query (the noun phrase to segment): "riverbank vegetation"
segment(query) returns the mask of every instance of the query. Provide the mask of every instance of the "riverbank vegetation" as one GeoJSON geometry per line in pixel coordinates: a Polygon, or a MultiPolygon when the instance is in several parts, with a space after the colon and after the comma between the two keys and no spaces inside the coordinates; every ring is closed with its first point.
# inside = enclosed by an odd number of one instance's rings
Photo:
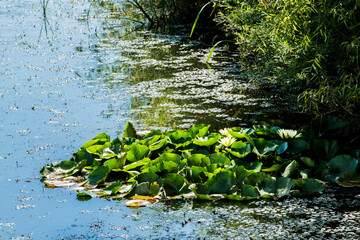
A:
{"type": "Polygon", "coordinates": [[[358,0],[335,1],[323,0],[319,1],[309,0],[261,0],[257,1],[241,0],[215,0],[218,11],[216,22],[226,30],[228,38],[235,39],[240,61],[246,69],[251,71],[259,82],[269,82],[277,84],[285,91],[298,94],[299,105],[304,111],[322,115],[332,114],[352,119],[354,125],[358,125],[360,107],[359,103],[360,91],[359,85],[360,65],[359,57],[360,37],[360,17],[359,12],[360,4],[358,0]]]}
{"type": "MultiPolygon", "coordinates": [[[[225,199],[239,201],[259,199],[277,199],[289,196],[304,196],[322,193],[326,181],[348,186],[360,186],[360,175],[358,171],[359,152],[343,147],[335,140],[318,139],[316,122],[308,132],[261,125],[245,128],[236,127],[223,129],[218,132],[209,132],[210,125],[203,124],[194,126],[187,130],[178,130],[162,132],[157,130],[143,134],[137,133],[132,123],[128,122],[122,137],[111,140],[105,132],[85,143],[73,156],[69,161],[61,161],[42,168],[41,174],[48,179],[43,180],[48,187],[53,187],[53,179],[74,176],[84,176],[80,189],[88,191],[77,194],[80,199],[87,198],[92,194],[96,196],[119,198],[136,196],[141,199],[197,198],[201,200],[225,199]]],[[[338,125],[330,124],[327,131],[334,131],[342,125],[339,119],[328,119],[338,125]]]]}
{"type": "MultiPolygon", "coordinates": [[[[241,64],[242,70],[258,83],[265,84],[275,84],[286,94],[290,94],[298,99],[298,106],[300,110],[322,117],[328,115],[336,116],[343,119],[352,131],[353,137],[357,137],[359,131],[360,89],[359,83],[360,69],[359,50],[360,44],[360,17],[359,13],[360,3],[356,0],[337,1],[291,0],[233,0],[191,1],[187,3],[180,1],[163,1],[131,1],[135,5],[142,5],[147,12],[149,21],[164,19],[168,23],[188,23],[189,18],[192,21],[202,20],[202,26],[217,26],[219,36],[209,41],[214,43],[222,39],[221,44],[232,42],[231,50],[238,53],[237,59],[241,64]]],[[[203,33],[208,38],[214,38],[213,34],[203,33]]],[[[196,29],[194,35],[199,38],[196,29]]]]}

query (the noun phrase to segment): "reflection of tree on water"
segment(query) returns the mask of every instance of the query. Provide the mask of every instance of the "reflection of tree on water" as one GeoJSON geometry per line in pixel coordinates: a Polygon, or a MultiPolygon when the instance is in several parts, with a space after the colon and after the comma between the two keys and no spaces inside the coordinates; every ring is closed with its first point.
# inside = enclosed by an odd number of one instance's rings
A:
{"type": "MultiPolygon", "coordinates": [[[[90,36],[92,43],[88,50],[96,62],[81,75],[91,85],[108,95],[99,96],[99,100],[110,95],[114,102],[107,109],[101,113],[105,118],[116,117],[121,118],[130,115],[140,129],[147,129],[152,127],[161,128],[187,127],[199,123],[210,123],[216,128],[221,125],[255,124],[264,119],[279,118],[279,112],[286,104],[282,103],[281,107],[273,105],[274,101],[268,97],[271,93],[266,94],[262,92],[255,86],[243,83],[242,79],[247,77],[235,70],[230,56],[223,56],[220,60],[215,58],[210,62],[212,69],[208,69],[205,61],[209,50],[202,47],[200,43],[189,40],[187,36],[178,34],[185,30],[174,26],[167,29],[178,33],[177,35],[161,34],[147,30],[133,19],[143,20],[143,14],[133,6],[128,4],[117,4],[110,2],[92,2],[92,10],[96,16],[92,17],[92,27],[97,29],[97,36],[90,36]],[[126,105],[118,103],[124,101],[124,92],[126,92],[126,105]]],[[[87,51],[80,46],[78,51],[87,51]]]]}

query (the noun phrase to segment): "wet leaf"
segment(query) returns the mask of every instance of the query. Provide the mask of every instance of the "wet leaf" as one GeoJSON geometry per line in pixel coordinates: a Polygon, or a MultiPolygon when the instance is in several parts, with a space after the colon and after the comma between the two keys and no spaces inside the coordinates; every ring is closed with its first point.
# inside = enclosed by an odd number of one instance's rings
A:
{"type": "Polygon", "coordinates": [[[241,187],[241,196],[246,197],[246,196],[251,197],[259,197],[260,195],[259,191],[253,186],[245,184],[241,187]]]}
{"type": "Polygon", "coordinates": [[[321,193],[323,191],[324,187],[322,182],[316,179],[312,178],[308,178],[307,180],[306,178],[303,187],[303,189],[302,189],[304,193],[311,193],[309,194],[317,193],[321,193]]]}
{"type": "Polygon", "coordinates": [[[332,173],[330,176],[330,181],[335,181],[337,177],[343,178],[345,177],[345,173],[347,173],[347,174],[356,172],[356,169],[358,164],[358,160],[354,158],[349,155],[340,155],[333,158],[329,161],[329,166],[332,173]]]}
{"type": "Polygon", "coordinates": [[[127,160],[128,160],[133,163],[134,162],[138,161],[148,156],[149,152],[150,151],[148,147],[144,145],[134,144],[132,148],[127,152],[127,160]]]}
{"type": "Polygon", "coordinates": [[[108,166],[102,166],[100,167],[99,167],[90,173],[89,177],[88,175],[89,183],[91,185],[97,185],[105,181],[110,171],[108,166]]]}
{"type": "Polygon", "coordinates": [[[223,169],[216,174],[205,182],[204,185],[209,188],[209,193],[211,194],[215,194],[228,193],[232,187],[235,183],[235,178],[233,172],[229,170],[223,169]]]}
{"type": "Polygon", "coordinates": [[[289,177],[296,171],[298,167],[298,163],[294,160],[290,163],[289,163],[282,174],[282,177],[289,177]]]}
{"type": "Polygon", "coordinates": [[[167,139],[165,138],[163,139],[162,139],[154,143],[149,146],[150,151],[156,151],[160,149],[166,145],[167,143],[167,139]]]}
{"type": "Polygon", "coordinates": [[[289,144],[287,152],[295,154],[301,153],[306,151],[310,150],[310,148],[309,144],[305,141],[300,139],[293,139],[295,140],[291,140],[287,143],[289,144]]]}
{"type": "Polygon", "coordinates": [[[209,157],[211,163],[214,164],[219,164],[219,166],[229,165],[231,164],[230,160],[225,154],[221,153],[213,153],[215,154],[210,154],[209,157]]]}
{"type": "Polygon", "coordinates": [[[185,183],[185,178],[178,174],[172,173],[167,175],[163,182],[163,187],[165,191],[167,196],[172,196],[180,194],[182,192],[180,192],[185,183]]]}
{"type": "Polygon", "coordinates": [[[93,197],[87,193],[83,192],[78,192],[77,195],[77,200],[82,201],[87,201],[91,199],[93,197]]]}
{"type": "Polygon", "coordinates": [[[315,161],[307,157],[300,157],[300,159],[306,166],[311,167],[315,167],[315,161]]]}
{"type": "Polygon", "coordinates": [[[230,154],[238,158],[243,158],[248,155],[251,151],[251,147],[250,144],[239,141],[235,142],[234,142],[231,147],[231,150],[229,150],[230,154]]]}
{"type": "Polygon", "coordinates": [[[199,137],[203,137],[208,134],[208,129],[209,129],[211,125],[209,124],[201,124],[194,126],[189,129],[188,132],[192,138],[199,137]]]}
{"type": "Polygon", "coordinates": [[[123,154],[116,155],[116,157],[110,159],[104,162],[104,166],[108,166],[110,170],[115,169],[120,169],[124,167],[126,160],[127,154],[125,153],[121,153],[123,154]]]}
{"type": "Polygon", "coordinates": [[[106,191],[110,191],[110,195],[114,195],[115,194],[121,189],[122,185],[123,184],[120,181],[116,182],[112,184],[103,190],[106,191]]]}
{"type": "Polygon", "coordinates": [[[144,207],[148,206],[157,202],[156,200],[151,201],[149,200],[133,199],[135,200],[129,200],[125,202],[126,207],[133,209],[138,209],[136,208],[144,207]]]}
{"type": "Polygon", "coordinates": [[[258,156],[264,156],[271,152],[275,151],[277,149],[278,145],[277,146],[274,142],[266,140],[262,138],[257,138],[259,139],[254,139],[255,146],[254,151],[258,156]]]}
{"type": "Polygon", "coordinates": [[[200,166],[205,167],[209,165],[210,165],[210,160],[206,155],[200,154],[193,154],[188,157],[187,160],[189,166],[200,166]]]}
{"type": "Polygon", "coordinates": [[[262,190],[268,193],[276,193],[275,182],[275,180],[271,178],[264,178],[262,183],[261,186],[262,186],[262,190]]]}
{"type": "Polygon", "coordinates": [[[62,162],[57,162],[53,163],[49,166],[46,166],[41,169],[40,174],[41,174],[48,178],[63,177],[68,175],[68,172],[70,172],[75,169],[78,165],[79,164],[73,161],[60,161],[62,162]]]}
{"type": "Polygon", "coordinates": [[[276,149],[276,153],[279,155],[285,152],[288,148],[288,143],[284,141],[278,140],[274,140],[271,142],[273,142],[277,145],[279,146],[276,149]]]}
{"type": "Polygon", "coordinates": [[[212,145],[213,145],[219,141],[222,136],[219,134],[211,134],[211,135],[204,137],[199,137],[195,139],[194,139],[193,143],[196,145],[200,146],[204,146],[208,147],[212,145]]]}
{"type": "Polygon", "coordinates": [[[135,127],[131,121],[128,121],[126,124],[125,129],[123,135],[124,138],[136,138],[136,131],[135,127]]]}
{"type": "Polygon", "coordinates": [[[170,142],[176,146],[176,148],[177,148],[189,145],[191,142],[192,144],[192,139],[191,135],[187,132],[183,130],[177,130],[169,135],[169,139],[172,141],[170,142]]]}
{"type": "Polygon", "coordinates": [[[283,165],[281,164],[275,164],[269,168],[265,169],[263,169],[260,171],[267,172],[275,172],[281,169],[283,165]]]}
{"type": "Polygon", "coordinates": [[[290,195],[290,191],[294,184],[290,178],[284,177],[280,177],[282,178],[278,178],[275,182],[276,195],[279,197],[289,196],[290,195]]]}

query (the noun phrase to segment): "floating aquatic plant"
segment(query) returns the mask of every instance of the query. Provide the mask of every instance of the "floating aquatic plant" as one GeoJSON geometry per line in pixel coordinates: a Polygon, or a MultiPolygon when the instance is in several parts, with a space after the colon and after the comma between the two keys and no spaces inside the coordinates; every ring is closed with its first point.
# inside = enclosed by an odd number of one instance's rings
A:
{"type": "Polygon", "coordinates": [[[324,140],[309,142],[296,131],[266,126],[255,126],[251,128],[240,128],[236,127],[220,130],[220,133],[209,132],[210,125],[204,124],[194,126],[187,130],[179,130],[163,132],[158,130],[142,134],[137,133],[133,124],[128,121],[123,136],[111,140],[107,134],[101,133],[91,140],[82,145],[70,160],[53,163],[42,168],[41,172],[44,176],[44,183],[50,187],[63,186],[71,186],[78,191],[78,199],[87,200],[94,196],[132,199],[127,204],[131,207],[141,207],[155,202],[160,198],[197,198],[203,200],[225,199],[239,201],[267,198],[276,199],[288,196],[308,195],[322,193],[326,179],[346,185],[346,180],[357,183],[359,178],[357,172],[358,159],[348,155],[335,155],[338,144],[324,140]],[[76,184],[70,184],[68,180],[65,185],[59,179],[72,179],[68,176],[75,176],[77,180],[76,184]],[[321,152],[327,152],[326,158],[322,159],[317,156],[326,156],[321,152]],[[78,184],[79,179],[84,180],[78,184]]]}

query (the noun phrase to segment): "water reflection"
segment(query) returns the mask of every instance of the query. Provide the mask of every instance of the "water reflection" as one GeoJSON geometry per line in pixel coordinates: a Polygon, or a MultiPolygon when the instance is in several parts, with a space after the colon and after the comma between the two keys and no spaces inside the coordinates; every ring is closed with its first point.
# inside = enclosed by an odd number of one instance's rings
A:
{"type": "MultiPolygon", "coordinates": [[[[127,92],[130,97],[129,108],[132,119],[140,129],[150,129],[159,128],[166,129],[178,127],[185,128],[197,123],[210,123],[216,128],[237,125],[252,125],[260,121],[285,116],[281,113],[289,110],[289,105],[277,98],[276,89],[265,91],[254,85],[249,85],[246,76],[239,71],[240,67],[232,61],[232,56],[219,50],[216,58],[210,62],[211,69],[205,62],[209,49],[198,42],[188,40],[188,30],[181,26],[169,27],[166,34],[148,31],[141,23],[143,17],[141,13],[131,5],[127,4],[117,5],[111,1],[105,2],[93,2],[90,27],[93,44],[90,48],[85,50],[83,46],[76,47],[85,54],[90,52],[94,58],[95,63],[89,71],[80,73],[84,81],[104,94],[104,98],[110,96],[114,102],[123,98],[123,91],[127,92]]],[[[108,110],[103,113],[106,118],[111,117],[123,118],[111,103],[108,110]]]]}

